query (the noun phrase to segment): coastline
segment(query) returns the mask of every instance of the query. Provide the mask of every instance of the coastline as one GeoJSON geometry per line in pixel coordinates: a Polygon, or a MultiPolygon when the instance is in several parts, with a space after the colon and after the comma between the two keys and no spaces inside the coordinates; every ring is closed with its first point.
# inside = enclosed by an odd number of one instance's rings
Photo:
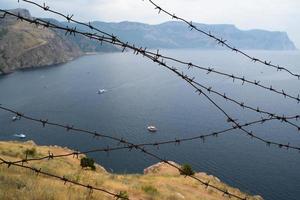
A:
{"type": "Polygon", "coordinates": [[[82,52],[80,55],[71,57],[65,60],[60,62],[54,63],[43,65],[35,66],[25,67],[15,68],[11,70],[7,71],[0,69],[0,76],[3,76],[11,74],[15,72],[16,71],[24,70],[28,70],[42,68],[56,66],[62,65],[68,63],[77,59],[85,56],[89,56],[103,54],[107,53],[120,52],[118,51],[110,51],[106,52],[82,52]]]}
{"type": "MultiPolygon", "coordinates": [[[[48,159],[26,163],[24,165],[37,167],[44,171],[68,178],[80,182],[103,187],[115,191],[126,191],[131,199],[184,199],[194,200],[199,199],[217,200],[228,199],[226,196],[210,187],[206,188],[194,180],[187,178],[180,174],[178,170],[169,166],[164,163],[157,163],[145,169],[143,174],[117,174],[111,173],[104,169],[101,165],[97,164],[95,171],[80,168],[80,159],[86,155],[82,155],[78,158],[71,156],[62,158],[48,159]]],[[[7,170],[7,166],[0,165],[0,174],[4,179],[3,184],[6,184],[0,190],[9,190],[13,193],[17,193],[18,189],[11,185],[20,184],[28,190],[33,190],[28,195],[28,200],[32,194],[41,196],[41,198],[45,196],[48,190],[60,188],[60,192],[53,192],[53,199],[72,199],[73,197],[70,190],[77,193],[82,197],[86,195],[86,190],[67,184],[67,186],[60,182],[51,178],[47,178],[40,175],[35,177],[31,172],[12,166],[7,170]],[[41,190],[44,185],[48,185],[47,190],[41,190]],[[31,188],[32,181],[36,182],[34,187],[31,188]],[[37,195],[35,191],[41,192],[37,195]]],[[[40,146],[31,141],[24,142],[12,141],[5,142],[0,140],[0,157],[11,161],[16,160],[24,159],[24,151],[30,150],[35,152],[32,158],[37,158],[49,155],[49,151],[55,155],[59,155],[74,152],[70,149],[65,147],[53,146],[40,146]]],[[[229,186],[221,181],[216,177],[207,174],[203,172],[196,172],[195,176],[203,180],[208,181],[212,184],[237,195],[248,195],[235,188],[229,186]]],[[[107,196],[98,192],[94,192],[93,199],[112,199],[107,196]]],[[[253,200],[262,200],[263,198],[259,196],[250,196],[246,199],[253,200]]],[[[5,197],[1,191],[0,196],[5,199],[10,197],[7,192],[5,197]]],[[[175,166],[180,166],[178,163],[172,162],[175,166]]]]}

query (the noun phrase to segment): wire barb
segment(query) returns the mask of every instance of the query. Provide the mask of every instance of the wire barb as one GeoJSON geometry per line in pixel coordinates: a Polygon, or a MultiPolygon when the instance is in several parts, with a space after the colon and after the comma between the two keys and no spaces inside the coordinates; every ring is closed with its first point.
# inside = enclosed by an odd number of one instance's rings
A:
{"type": "Polygon", "coordinates": [[[225,40],[214,35],[209,31],[204,30],[198,27],[191,22],[181,17],[178,17],[174,18],[172,13],[163,8],[156,3],[152,0],[147,1],[151,4],[157,9],[159,8],[159,13],[163,13],[169,16],[173,19],[175,19],[181,21],[185,23],[189,26],[190,30],[194,30],[209,37],[217,42],[217,44],[227,48],[232,51],[238,53],[243,56],[255,62],[259,62],[260,64],[277,69],[279,71],[284,71],[297,78],[300,79],[300,74],[295,73],[285,67],[281,67],[278,65],[271,64],[271,61],[265,61],[255,57],[250,56],[250,55],[243,51],[236,48],[225,40]]]}

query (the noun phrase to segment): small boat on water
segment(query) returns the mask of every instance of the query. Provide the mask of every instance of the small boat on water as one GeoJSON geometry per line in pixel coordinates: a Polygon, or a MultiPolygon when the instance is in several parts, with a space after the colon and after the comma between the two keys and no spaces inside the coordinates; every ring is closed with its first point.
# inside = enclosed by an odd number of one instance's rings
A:
{"type": "Polygon", "coordinates": [[[97,93],[99,94],[103,94],[104,93],[108,91],[104,89],[99,89],[97,93]]]}
{"type": "Polygon", "coordinates": [[[13,116],[15,117],[12,117],[12,121],[15,121],[21,119],[17,116],[13,116]]]}
{"type": "Polygon", "coordinates": [[[157,130],[158,129],[154,126],[151,125],[147,127],[148,131],[151,132],[156,132],[157,130]]]}
{"type": "Polygon", "coordinates": [[[26,138],[26,135],[24,134],[15,134],[12,136],[23,139],[24,138],[26,138]]]}

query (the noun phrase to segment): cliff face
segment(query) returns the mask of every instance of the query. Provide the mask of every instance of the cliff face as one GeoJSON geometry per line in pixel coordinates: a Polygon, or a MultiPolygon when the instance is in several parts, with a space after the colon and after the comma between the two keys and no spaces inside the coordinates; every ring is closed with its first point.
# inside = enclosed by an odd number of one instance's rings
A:
{"type": "MultiPolygon", "coordinates": [[[[82,55],[82,52],[78,46],[74,43],[61,37],[61,36],[52,30],[34,26],[25,22],[18,21],[13,17],[9,17],[4,19],[0,20],[0,70],[4,73],[8,73],[16,69],[51,65],[65,62],[82,55]]],[[[18,9],[12,11],[31,18],[29,11],[18,9]]]]}
{"type": "MultiPolygon", "coordinates": [[[[16,17],[8,16],[3,19],[0,19],[0,73],[8,73],[18,69],[37,67],[52,65],[66,62],[82,55],[86,52],[116,51],[117,49],[109,45],[103,44],[103,45],[79,35],[73,36],[65,35],[65,31],[54,30],[36,26],[16,19],[16,17]]],[[[22,9],[17,9],[9,11],[28,18],[32,18],[28,10],[22,9]]],[[[52,23],[62,25],[60,22],[52,19],[46,19],[52,23]]]]}

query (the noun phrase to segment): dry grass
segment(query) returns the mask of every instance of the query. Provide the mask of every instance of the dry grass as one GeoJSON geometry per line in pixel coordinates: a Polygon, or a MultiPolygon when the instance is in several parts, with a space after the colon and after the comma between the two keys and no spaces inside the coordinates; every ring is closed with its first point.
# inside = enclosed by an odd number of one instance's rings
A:
{"type": "MultiPolygon", "coordinates": [[[[179,200],[183,199],[194,200],[216,200],[229,199],[213,189],[206,189],[197,182],[179,175],[178,171],[171,169],[165,165],[161,165],[153,171],[151,171],[145,175],[125,175],[111,174],[105,171],[101,166],[97,165],[95,171],[81,169],[79,160],[75,158],[70,157],[66,158],[61,158],[52,160],[33,162],[29,165],[34,166],[43,170],[57,175],[64,176],[69,179],[107,189],[116,193],[120,191],[125,191],[129,194],[129,198],[136,200],[143,199],[150,200],[154,199],[165,200],[179,200]]],[[[91,200],[96,199],[113,199],[113,198],[95,190],[91,195],[88,190],[69,184],[64,185],[61,181],[39,175],[34,175],[33,172],[15,167],[0,166],[0,199],[13,200],[17,199],[28,200],[48,200],[87,199],[91,200]]],[[[31,142],[22,143],[16,142],[0,142],[0,156],[10,160],[17,160],[24,157],[24,151],[29,150],[35,149],[32,157],[38,156],[47,155],[49,150],[55,154],[60,154],[70,152],[68,149],[55,146],[38,146],[31,142]]],[[[196,176],[205,180],[210,180],[210,182],[220,187],[227,189],[235,194],[242,195],[243,193],[220,182],[215,177],[209,176],[204,173],[197,173],[196,176]]],[[[251,199],[261,199],[258,196],[251,199]]]]}

